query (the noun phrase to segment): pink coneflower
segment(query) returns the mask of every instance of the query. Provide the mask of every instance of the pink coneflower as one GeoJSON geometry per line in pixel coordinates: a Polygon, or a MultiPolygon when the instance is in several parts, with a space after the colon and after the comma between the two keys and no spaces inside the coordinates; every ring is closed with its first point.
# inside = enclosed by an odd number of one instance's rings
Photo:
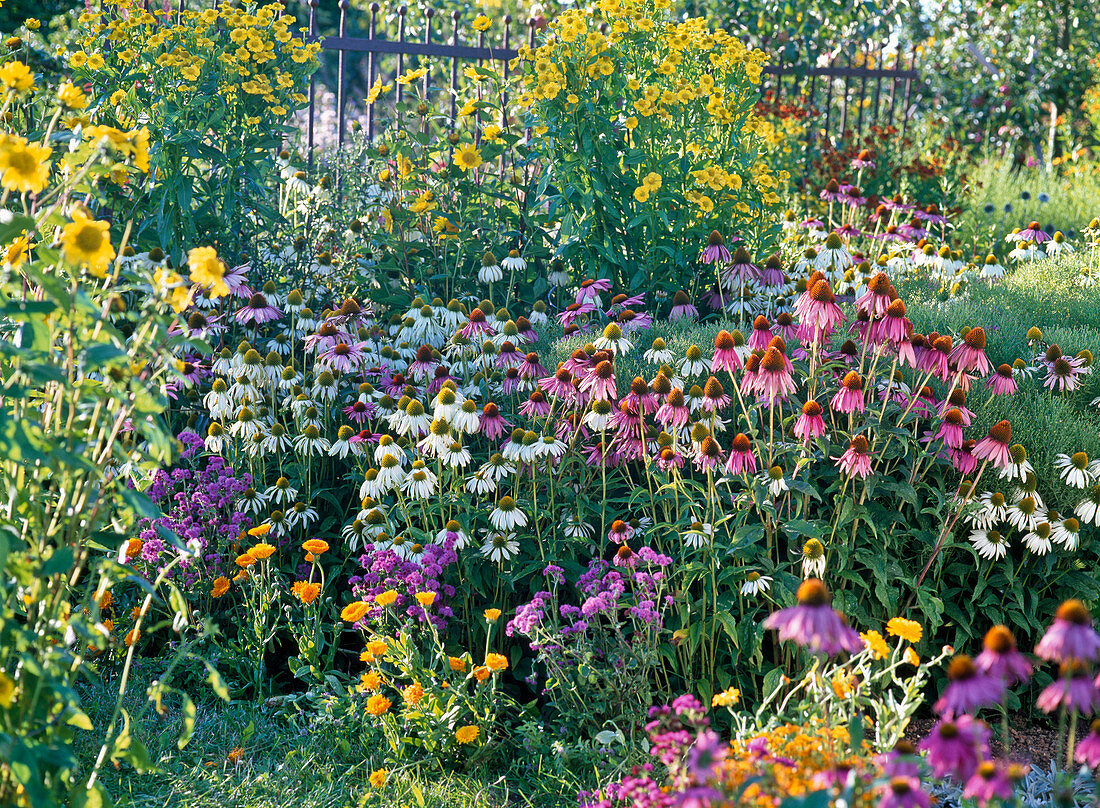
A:
{"type": "Polygon", "coordinates": [[[701,406],[702,410],[706,412],[719,412],[729,406],[731,400],[729,396],[725,394],[723,386],[714,376],[710,376],[705,383],[703,389],[703,398],[701,406]]]}
{"type": "Polygon", "coordinates": [[[710,264],[716,262],[726,263],[731,260],[731,256],[728,250],[725,246],[723,238],[719,232],[715,230],[710,235],[707,246],[703,250],[701,259],[704,264],[710,264]]]}
{"type": "Polygon", "coordinates": [[[928,231],[924,229],[921,220],[917,218],[913,218],[907,223],[897,226],[897,233],[910,241],[918,241],[929,236],[928,231]]]}
{"type": "Polygon", "coordinates": [[[748,344],[750,349],[754,351],[767,349],[766,348],[773,337],[768,319],[764,315],[759,315],[754,319],[752,335],[750,335],[748,344]]]}
{"type": "Polygon", "coordinates": [[[973,456],[980,460],[986,460],[990,462],[999,470],[1010,466],[1012,462],[1010,449],[1011,437],[1011,424],[1006,420],[997,423],[990,427],[988,435],[976,444],[973,451],[973,456]]]}
{"type": "Polygon", "coordinates": [[[1027,681],[1031,674],[1032,668],[1031,663],[1018,651],[1015,638],[1010,629],[1003,625],[997,625],[988,630],[983,641],[983,650],[974,661],[979,672],[1002,680],[1007,688],[1027,681]]]}
{"type": "Polygon", "coordinates": [[[883,204],[890,210],[899,210],[903,211],[912,209],[914,207],[911,203],[906,203],[900,194],[896,194],[891,198],[883,200],[883,204]]]}
{"type": "Polygon", "coordinates": [[[608,279],[586,279],[579,285],[575,300],[576,304],[583,304],[587,301],[595,301],[599,300],[600,293],[610,291],[612,282],[608,279]]]}
{"type": "Polygon", "coordinates": [[[767,259],[763,268],[760,269],[760,282],[766,289],[776,289],[784,286],[787,282],[783,270],[782,262],[778,254],[774,254],[767,259]]]}
{"type": "Polygon", "coordinates": [[[709,308],[714,311],[718,311],[733,300],[733,293],[729,290],[721,288],[718,284],[712,284],[708,289],[704,296],[704,300],[709,308]]]}
{"type": "Polygon", "coordinates": [[[574,376],[563,364],[558,369],[553,376],[544,377],[539,379],[538,384],[545,392],[553,398],[559,398],[566,402],[572,402],[576,396],[576,390],[574,386],[574,376]]]}
{"type": "Polygon", "coordinates": [[[865,312],[872,318],[880,317],[885,314],[891,302],[898,297],[886,273],[879,272],[868,281],[868,291],[855,301],[857,311],[865,312]]]}
{"type": "Polygon", "coordinates": [[[867,198],[863,196],[861,189],[855,186],[847,185],[849,186],[841,186],[842,196],[838,199],[841,203],[849,207],[856,208],[861,207],[867,203],[867,198]]]}
{"type": "Polygon", "coordinates": [[[557,315],[558,323],[564,327],[568,327],[574,324],[577,319],[588,315],[596,310],[596,306],[590,302],[569,304],[564,310],[557,315]]]}
{"type": "Polygon", "coordinates": [[[734,252],[729,266],[722,274],[722,280],[725,286],[732,288],[742,285],[751,280],[760,280],[761,275],[758,267],[752,263],[752,259],[749,253],[743,246],[738,246],[734,252]]]}
{"type": "Polygon", "coordinates": [[[1078,389],[1081,385],[1080,377],[1086,375],[1089,371],[1083,358],[1077,357],[1071,359],[1064,356],[1060,356],[1049,364],[1043,383],[1046,388],[1060,392],[1071,392],[1078,389]]]}
{"type": "Polygon", "coordinates": [[[940,698],[934,703],[934,709],[946,718],[951,718],[958,715],[972,713],[984,706],[992,706],[1000,702],[1004,694],[1004,683],[999,679],[982,674],[968,655],[960,654],[955,656],[949,664],[947,673],[949,682],[940,698]]]}
{"type": "Polygon", "coordinates": [[[988,740],[990,732],[985,723],[966,715],[960,715],[956,719],[939,721],[918,745],[919,749],[927,753],[927,761],[937,779],[951,775],[959,783],[966,782],[973,775],[982,759],[989,754],[988,740]]]}
{"type": "Polygon", "coordinates": [[[415,380],[420,381],[433,374],[435,369],[439,364],[431,347],[427,345],[422,345],[416,352],[416,356],[414,361],[408,368],[409,375],[415,380]]]}
{"type": "Polygon", "coordinates": [[[818,402],[811,400],[804,403],[802,410],[793,428],[793,434],[807,445],[825,434],[826,426],[822,416],[823,410],[818,402]]]}
{"type": "Polygon", "coordinates": [[[1037,706],[1047,714],[1062,709],[1090,715],[1100,706],[1100,693],[1084,663],[1079,660],[1070,660],[1061,664],[1058,677],[1041,692],[1037,700],[1037,706]]]}
{"type": "Polygon", "coordinates": [[[798,327],[790,313],[785,311],[777,314],[773,326],[773,332],[777,332],[777,335],[782,337],[785,341],[790,342],[797,339],[798,327]]]}
{"type": "Polygon", "coordinates": [[[1018,385],[1014,378],[1011,367],[1007,364],[1001,364],[990,377],[986,383],[993,395],[1011,395],[1016,393],[1018,389],[1018,385]]]}
{"type": "Polygon", "coordinates": [[[974,440],[965,440],[962,445],[957,449],[949,449],[949,457],[953,466],[960,474],[968,475],[974,472],[978,466],[978,460],[973,454],[976,443],[974,440]]]}
{"type": "Polygon", "coordinates": [[[590,356],[582,349],[578,348],[571,353],[569,357],[562,363],[562,367],[574,375],[578,380],[584,376],[591,367],[590,356]]]}
{"type": "Polygon", "coordinates": [[[596,441],[586,448],[586,464],[591,467],[597,467],[602,466],[609,467],[613,467],[617,465],[619,461],[617,453],[613,451],[609,445],[605,446],[604,441],[596,441]]]}
{"type": "Polygon", "coordinates": [[[942,224],[946,222],[945,217],[940,212],[937,205],[933,203],[927,206],[923,209],[918,209],[914,211],[915,218],[934,224],[942,224]]]}
{"type": "Polygon", "coordinates": [[[876,165],[875,156],[873,151],[868,149],[863,149],[858,153],[856,157],[851,160],[850,166],[853,170],[874,169],[876,165]]]}
{"type": "MultiPolygon", "coordinates": [[[[985,806],[994,800],[1007,801],[1013,796],[1013,784],[1007,768],[992,761],[984,761],[978,766],[976,771],[968,780],[963,791],[963,797],[976,800],[980,805],[985,806]]],[[[1027,770],[1017,766],[1021,777],[1027,770]]]]}
{"type": "Polygon", "coordinates": [[[718,467],[721,462],[721,448],[719,444],[713,436],[707,435],[700,444],[696,454],[693,460],[694,465],[702,471],[706,471],[713,470],[718,467]]]}
{"type": "Polygon", "coordinates": [[[1036,655],[1047,661],[1064,662],[1072,660],[1095,661],[1100,658],[1100,636],[1093,627],[1093,621],[1090,612],[1080,600],[1070,599],[1061,604],[1056,612],[1054,620],[1034,649],[1036,655]]]}
{"type": "Polygon", "coordinates": [[[814,653],[822,653],[832,656],[842,652],[857,653],[863,648],[862,639],[831,606],[831,595],[822,581],[816,578],[808,578],[797,589],[797,605],[783,609],[768,616],[763,623],[764,628],[779,630],[779,641],[790,641],[814,653]]]}
{"type": "Polygon", "coordinates": [[[539,378],[545,375],[547,371],[540,363],[538,354],[534,352],[530,352],[526,354],[518,368],[520,377],[525,380],[539,378]]]}
{"type": "Polygon", "coordinates": [[[519,413],[531,419],[538,418],[545,418],[550,414],[551,406],[540,389],[535,389],[530,395],[527,401],[522,404],[519,408],[519,413]]]}
{"type": "Polygon", "coordinates": [[[667,429],[677,430],[683,427],[687,422],[690,416],[690,410],[685,401],[684,395],[682,390],[674,388],[666,396],[665,401],[658,409],[655,416],[658,422],[667,429]]]}
{"type": "Polygon", "coordinates": [[[875,343],[888,342],[898,345],[907,339],[912,332],[913,325],[906,316],[906,308],[904,302],[899,299],[895,299],[888,306],[884,316],[872,322],[868,329],[867,338],[875,343]]]}
{"type": "Polygon", "coordinates": [[[849,447],[840,457],[836,458],[836,465],[843,474],[865,480],[871,474],[871,458],[869,454],[870,444],[863,435],[858,435],[850,441],[849,447]]]}
{"type": "Polygon", "coordinates": [[[655,412],[658,408],[658,401],[656,395],[651,391],[647,382],[641,377],[635,377],[631,384],[630,389],[621,401],[629,406],[634,412],[639,412],[643,414],[649,414],[655,412]]]}
{"type": "Polygon", "coordinates": [[[963,443],[963,418],[959,409],[951,408],[944,414],[939,428],[931,440],[942,440],[947,447],[953,449],[959,449],[963,443]]]}
{"type": "Polygon", "coordinates": [[[616,399],[616,385],[613,365],[608,360],[602,360],[581,380],[580,388],[592,401],[616,399]]]}
{"type": "Polygon", "coordinates": [[[848,240],[862,236],[863,232],[853,224],[849,223],[846,223],[833,229],[833,232],[845,239],[848,240]]]}
{"type": "Polygon", "coordinates": [[[967,392],[959,388],[955,388],[950,394],[939,406],[939,410],[941,414],[952,408],[958,409],[962,416],[962,423],[964,427],[969,427],[973,419],[973,412],[967,408],[967,392]]]}
{"type": "Polygon", "coordinates": [[[245,305],[236,312],[235,319],[242,324],[257,325],[279,319],[282,315],[282,310],[268,302],[264,294],[258,292],[251,295],[245,305]]]}
{"type": "Polygon", "coordinates": [[[953,349],[950,358],[957,369],[966,372],[976,371],[980,376],[985,376],[991,371],[992,367],[985,352],[987,342],[984,330],[980,327],[975,327],[966,331],[961,342],[953,349]]]}
{"type": "Polygon", "coordinates": [[[951,358],[953,342],[950,336],[930,335],[927,337],[930,347],[923,355],[918,362],[918,370],[926,373],[930,373],[945,383],[950,381],[951,371],[951,358]]]}
{"type": "Polygon", "coordinates": [[[521,380],[519,376],[518,368],[514,367],[510,367],[505,370],[503,381],[501,383],[502,392],[509,395],[520,390],[521,386],[521,380]]]}
{"type": "Polygon", "coordinates": [[[837,325],[844,321],[844,314],[837,304],[833,290],[827,280],[820,278],[808,287],[808,291],[798,298],[795,309],[800,321],[798,335],[801,340],[808,344],[816,343],[823,344],[837,325]]]}
{"type": "Polygon", "coordinates": [[[666,472],[670,471],[674,468],[678,469],[682,469],[685,463],[684,456],[670,447],[665,447],[659,454],[656,462],[661,469],[666,472]]]}
{"type": "Polygon", "coordinates": [[[525,355],[523,352],[519,351],[513,342],[509,340],[505,340],[499,347],[499,352],[495,360],[495,365],[500,368],[506,368],[518,367],[523,363],[525,355]]]}
{"type": "Polygon", "coordinates": [[[1100,719],[1096,719],[1091,724],[1089,733],[1078,745],[1075,754],[1075,760],[1079,763],[1094,768],[1100,767],[1100,719]]]}
{"type": "Polygon", "coordinates": [[[840,388],[830,401],[830,408],[835,412],[844,414],[848,413],[865,411],[865,405],[863,381],[859,374],[855,371],[849,371],[843,378],[840,388]]]}
{"type": "Polygon", "coordinates": [[[634,533],[633,527],[625,521],[620,519],[615,519],[611,524],[608,535],[608,539],[613,543],[617,545],[622,545],[629,541],[634,533]]]}
{"type": "Polygon", "coordinates": [[[725,466],[725,472],[732,475],[753,474],[757,471],[757,463],[750,439],[744,433],[738,433],[732,441],[730,453],[725,466]]]}
{"type": "Polygon", "coordinates": [[[736,344],[732,335],[727,330],[720,330],[714,339],[714,352],[711,365],[711,372],[716,373],[722,371],[732,373],[742,368],[742,363],[736,348],[736,344]]]}
{"type": "Polygon", "coordinates": [[[485,337],[496,335],[495,329],[488,323],[484,312],[479,308],[474,308],[470,313],[467,324],[463,326],[459,333],[465,338],[472,341],[485,337]]]}
{"type": "Polygon", "coordinates": [[[757,353],[753,353],[748,356],[744,362],[743,375],[741,381],[741,390],[744,395],[749,396],[755,396],[759,395],[758,388],[761,370],[761,356],[757,353]]]}
{"type": "Polygon", "coordinates": [[[804,229],[814,231],[825,231],[825,224],[820,220],[810,217],[802,221],[799,226],[804,229]]]}
{"type": "Polygon", "coordinates": [[[696,320],[699,316],[698,309],[691,303],[691,299],[684,290],[679,290],[673,295],[672,308],[668,318],[669,322],[676,322],[682,319],[696,320]]]}
{"type": "Polygon", "coordinates": [[[830,179],[827,183],[825,187],[820,193],[820,199],[831,202],[840,200],[844,194],[841,190],[837,179],[830,179]]]}
{"type": "Polygon", "coordinates": [[[498,406],[494,402],[489,402],[484,405],[480,419],[479,430],[484,436],[493,442],[508,433],[512,426],[500,413],[498,406]]]}
{"type": "Polygon", "coordinates": [[[1045,232],[1037,221],[1031,221],[1026,228],[1016,233],[1016,241],[1031,241],[1037,243],[1041,243],[1051,240],[1051,236],[1045,232]]]}
{"type": "Polygon", "coordinates": [[[880,799],[876,808],[929,808],[932,799],[921,789],[919,779],[914,776],[895,776],[879,788],[880,799]]]}
{"type": "Polygon", "coordinates": [[[789,361],[786,357],[777,347],[768,347],[760,361],[760,371],[755,383],[756,390],[759,395],[765,398],[770,405],[777,399],[784,399],[795,392],[796,385],[789,369],[789,361]]]}
{"type": "Polygon", "coordinates": [[[920,777],[921,768],[916,747],[906,739],[900,739],[891,750],[878,756],[877,761],[881,766],[883,776],[888,778],[897,777],[920,777]]]}
{"type": "Polygon", "coordinates": [[[342,409],[350,421],[359,426],[375,414],[376,409],[373,403],[371,403],[357,400],[342,409]]]}

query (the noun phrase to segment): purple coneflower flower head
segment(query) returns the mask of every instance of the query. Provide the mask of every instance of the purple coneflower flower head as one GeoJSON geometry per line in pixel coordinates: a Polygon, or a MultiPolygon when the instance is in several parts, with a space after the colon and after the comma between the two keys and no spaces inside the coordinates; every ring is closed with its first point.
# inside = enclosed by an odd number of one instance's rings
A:
{"type": "Polygon", "coordinates": [[[1077,660],[1070,660],[1061,664],[1058,678],[1045,688],[1040,694],[1037,700],[1037,706],[1045,712],[1050,713],[1060,709],[1077,712],[1086,715],[1092,715],[1100,705],[1100,693],[1084,662],[1077,660]]]}
{"type": "Polygon", "coordinates": [[[855,301],[857,312],[865,312],[873,318],[880,317],[885,314],[891,302],[897,298],[897,294],[885,273],[879,272],[870,279],[867,292],[855,301]]]}
{"type": "Polygon", "coordinates": [[[975,371],[983,377],[991,371],[992,367],[985,352],[987,341],[985,331],[980,326],[967,330],[959,344],[952,350],[951,359],[957,369],[966,372],[975,371]]]}
{"type": "Polygon", "coordinates": [[[883,776],[888,778],[897,777],[919,777],[921,767],[916,747],[907,740],[903,739],[897,742],[892,750],[883,754],[878,757],[878,762],[882,769],[883,776]]]}
{"type": "Polygon", "coordinates": [[[768,347],[760,361],[760,371],[755,383],[757,393],[766,399],[770,406],[776,399],[784,399],[796,391],[796,385],[789,368],[789,361],[776,346],[768,347]]]}
{"type": "Polygon", "coordinates": [[[738,246],[734,252],[729,267],[722,273],[722,280],[727,287],[733,288],[741,285],[750,280],[761,280],[761,273],[758,267],[752,262],[752,258],[748,252],[743,246],[738,246]]]}
{"type": "Polygon", "coordinates": [[[1080,600],[1073,599],[1063,602],[1056,612],[1054,621],[1035,648],[1035,654],[1044,660],[1062,663],[1074,660],[1093,662],[1100,658],[1100,636],[1093,627],[1092,615],[1080,600]]]}
{"type": "Polygon", "coordinates": [[[825,434],[826,426],[822,416],[823,410],[819,403],[811,399],[802,406],[802,411],[793,428],[794,435],[806,444],[810,443],[825,434]]]}
{"type": "Polygon", "coordinates": [[[1094,768],[1100,767],[1100,718],[1092,722],[1089,733],[1078,745],[1075,754],[1075,760],[1079,763],[1094,768]]]}
{"type": "Polygon", "coordinates": [[[742,363],[738,353],[735,338],[727,330],[720,330],[714,341],[715,348],[711,365],[711,372],[716,373],[722,371],[732,373],[742,368],[742,363]]]}
{"type": "Polygon", "coordinates": [[[843,474],[865,480],[871,474],[871,458],[869,452],[870,446],[866,437],[862,435],[857,435],[850,442],[849,447],[840,457],[836,458],[836,464],[843,474]]]}
{"type": "Polygon", "coordinates": [[[815,271],[808,282],[807,292],[800,295],[795,305],[795,312],[800,319],[799,336],[805,343],[823,342],[832,333],[833,329],[845,319],[842,311],[836,303],[835,295],[829,283],[820,273],[815,271]]]}
{"type": "Polygon", "coordinates": [[[715,230],[710,235],[707,246],[704,249],[702,255],[702,263],[709,264],[716,262],[727,263],[731,260],[731,256],[728,250],[725,246],[723,238],[719,232],[715,230]]]}
{"type": "Polygon", "coordinates": [[[608,279],[585,279],[579,286],[575,298],[576,304],[583,304],[587,301],[599,301],[600,293],[610,291],[612,282],[608,279]]]}
{"type": "Polygon", "coordinates": [[[921,789],[918,777],[894,776],[879,789],[880,798],[876,808],[929,808],[931,803],[929,795],[921,789]]]}
{"type": "Polygon", "coordinates": [[[1005,686],[1003,680],[982,674],[968,655],[960,654],[953,658],[948,667],[948,676],[949,682],[940,698],[934,705],[934,709],[946,718],[975,712],[982,707],[996,705],[1003,698],[1005,686]]]}
{"type": "Polygon", "coordinates": [[[684,290],[678,290],[673,297],[673,304],[668,318],[670,322],[674,322],[684,319],[696,320],[699,316],[698,309],[691,303],[691,299],[684,290]]]}
{"type": "Polygon", "coordinates": [[[249,297],[247,302],[235,314],[237,321],[242,324],[256,325],[279,319],[282,315],[282,311],[277,307],[269,303],[263,293],[256,292],[249,297]]]}
{"type": "Polygon", "coordinates": [[[777,253],[768,258],[764,266],[760,271],[760,281],[763,286],[769,289],[776,289],[782,287],[786,284],[786,278],[784,274],[781,259],[777,253]]]}
{"type": "Polygon", "coordinates": [[[838,201],[844,195],[837,180],[831,178],[827,183],[825,187],[820,193],[820,198],[828,202],[838,201]]]}
{"type": "Polygon", "coordinates": [[[996,625],[987,632],[983,641],[983,650],[973,662],[980,673],[1002,680],[1007,688],[1028,680],[1032,670],[1031,663],[1018,651],[1015,638],[1010,629],[1003,625],[996,625]]]}
{"type": "Polygon", "coordinates": [[[1037,243],[1041,243],[1051,239],[1051,235],[1044,230],[1037,221],[1031,221],[1027,227],[1016,234],[1016,241],[1032,241],[1037,243]]]}
{"type": "Polygon", "coordinates": [[[730,454],[724,467],[725,473],[733,475],[739,475],[743,473],[754,474],[757,470],[757,463],[750,439],[744,433],[738,433],[732,441],[730,454]]]}
{"type": "Polygon", "coordinates": [[[873,151],[868,149],[863,149],[858,153],[856,157],[851,160],[850,166],[853,170],[874,169],[876,165],[875,156],[873,151]]]}
{"type": "Polygon", "coordinates": [[[830,408],[834,411],[840,413],[864,412],[865,404],[862,377],[855,371],[850,371],[844,376],[840,388],[830,401],[830,408]]]}
{"type": "Polygon", "coordinates": [[[1011,395],[1016,393],[1018,389],[1018,385],[1013,375],[1012,368],[1007,364],[1001,364],[990,377],[986,383],[993,395],[1011,395]]]}
{"type": "Polygon", "coordinates": [[[1012,461],[1010,447],[1012,433],[1010,423],[1006,420],[997,423],[990,427],[988,435],[976,444],[972,453],[976,459],[990,461],[997,469],[1002,469],[1011,465],[1012,461]]]}
{"type": "MultiPolygon", "coordinates": [[[[1018,779],[1018,777],[1011,777],[1008,768],[991,761],[984,761],[977,768],[973,775],[967,780],[963,793],[963,797],[973,799],[983,806],[993,800],[1005,801],[1011,798],[1013,793],[1013,779],[1018,779]]],[[[1019,778],[1023,776],[1024,771],[1020,770],[1019,778]]]]}
{"type": "Polygon", "coordinates": [[[753,322],[753,330],[749,338],[748,345],[751,350],[764,350],[768,345],[774,336],[771,330],[769,320],[762,315],[758,315],[753,322]]]}
{"type": "Polygon", "coordinates": [[[764,622],[765,629],[778,629],[780,641],[790,641],[815,653],[822,653],[832,656],[842,652],[857,653],[864,647],[861,638],[831,606],[831,595],[822,581],[816,578],[809,578],[800,585],[797,592],[797,605],[783,609],[770,615],[764,622]]]}
{"type": "Polygon", "coordinates": [[[989,728],[986,724],[968,715],[962,715],[952,720],[942,719],[918,745],[919,749],[927,753],[927,761],[936,777],[940,778],[950,775],[958,782],[966,783],[988,753],[989,728]]]}

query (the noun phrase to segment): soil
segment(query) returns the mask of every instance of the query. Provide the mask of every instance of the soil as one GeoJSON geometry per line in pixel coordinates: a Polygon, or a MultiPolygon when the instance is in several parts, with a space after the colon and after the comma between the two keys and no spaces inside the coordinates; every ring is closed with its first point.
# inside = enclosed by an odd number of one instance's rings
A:
{"type": "MultiPolygon", "coordinates": [[[[1002,740],[1002,732],[999,724],[991,724],[991,752],[995,758],[1006,757],[1014,762],[1031,763],[1046,769],[1050,767],[1051,761],[1064,763],[1065,750],[1060,739],[1056,722],[1030,721],[1025,717],[1015,716],[1009,718],[1010,748],[1006,756],[1002,740]]],[[[926,736],[936,721],[929,717],[914,717],[910,722],[905,734],[906,739],[915,744],[926,736]]],[[[1089,730],[1089,720],[1078,721],[1077,736],[1079,741],[1085,737],[1089,730]]]]}

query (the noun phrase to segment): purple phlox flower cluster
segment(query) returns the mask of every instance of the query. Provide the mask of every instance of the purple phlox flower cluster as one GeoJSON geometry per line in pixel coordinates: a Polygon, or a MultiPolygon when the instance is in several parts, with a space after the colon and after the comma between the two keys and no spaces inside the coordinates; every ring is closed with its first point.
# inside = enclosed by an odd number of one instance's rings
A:
{"type": "MultiPolygon", "coordinates": [[[[448,602],[456,594],[453,586],[442,582],[447,568],[457,562],[457,555],[448,541],[443,544],[427,544],[419,559],[402,559],[390,549],[370,549],[358,558],[364,573],[349,579],[356,598],[370,602],[380,593],[391,589],[399,593],[393,608],[422,623],[427,618],[441,632],[455,614],[448,602]],[[426,612],[412,597],[418,592],[434,592],[437,597],[432,609],[426,612]]],[[[367,618],[381,613],[381,607],[372,607],[367,618]]]]}

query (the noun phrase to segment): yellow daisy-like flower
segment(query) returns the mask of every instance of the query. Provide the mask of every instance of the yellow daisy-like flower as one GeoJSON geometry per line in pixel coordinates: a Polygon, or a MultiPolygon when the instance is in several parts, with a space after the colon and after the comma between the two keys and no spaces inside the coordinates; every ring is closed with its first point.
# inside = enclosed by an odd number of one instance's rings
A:
{"type": "Polygon", "coordinates": [[[863,633],[861,635],[866,647],[871,650],[875,659],[883,659],[890,655],[890,648],[879,632],[871,630],[863,633]]]}
{"type": "Polygon", "coordinates": [[[509,665],[508,659],[504,655],[496,653],[490,653],[486,655],[484,664],[490,671],[497,672],[502,671],[507,669],[509,665]]]}
{"type": "Polygon", "coordinates": [[[369,671],[361,676],[360,690],[373,691],[379,689],[383,682],[381,675],[374,671],[369,671]]]}
{"type": "Polygon", "coordinates": [[[467,725],[458,728],[455,732],[455,740],[460,744],[471,744],[479,737],[480,731],[479,727],[475,725],[467,725]]]}
{"type": "Polygon", "coordinates": [[[267,543],[259,543],[249,550],[249,554],[260,560],[266,559],[275,553],[276,549],[275,547],[267,543]]]}
{"type": "Polygon", "coordinates": [[[263,536],[270,532],[272,525],[269,523],[264,523],[251,528],[247,531],[247,535],[254,537],[258,537],[263,536]]]}
{"type": "Polygon", "coordinates": [[[319,539],[310,539],[302,544],[302,549],[315,556],[321,555],[329,550],[329,545],[326,541],[319,539]]]}
{"type": "Polygon", "coordinates": [[[213,588],[210,595],[214,598],[220,598],[230,589],[230,582],[225,576],[219,576],[213,583],[213,588]]]}
{"type": "Polygon", "coordinates": [[[34,84],[34,76],[27,65],[18,61],[11,61],[0,67],[0,83],[9,90],[20,93],[31,89],[34,84]]]}
{"type": "Polygon", "coordinates": [[[457,149],[454,155],[453,164],[464,170],[468,170],[477,169],[482,163],[481,152],[471,144],[464,144],[457,149]]]}
{"type": "Polygon", "coordinates": [[[242,553],[235,560],[236,565],[242,569],[251,566],[256,563],[257,559],[250,553],[242,553]]]}
{"type": "Polygon", "coordinates": [[[78,110],[86,108],[88,102],[87,97],[81,89],[68,82],[61,85],[58,89],[58,98],[67,109],[78,110]]]}
{"type": "Polygon", "coordinates": [[[501,610],[496,608],[489,608],[484,611],[483,615],[486,620],[491,623],[495,623],[501,616],[501,610]]]}
{"type": "Polygon", "coordinates": [[[648,201],[650,194],[650,190],[644,185],[639,185],[635,190],[633,194],[636,201],[640,203],[644,203],[648,201]]]}
{"type": "Polygon", "coordinates": [[[9,270],[17,268],[28,260],[33,245],[25,233],[15,239],[6,249],[4,255],[4,268],[9,270]]]}
{"type": "Polygon", "coordinates": [[[375,694],[368,698],[366,705],[366,710],[369,714],[377,717],[382,715],[388,711],[392,705],[392,701],[381,694],[375,694]]]}
{"type": "Polygon", "coordinates": [[[312,582],[302,581],[296,581],[292,586],[292,591],[294,595],[298,597],[301,602],[307,605],[315,601],[320,594],[321,589],[320,584],[312,582]]]}
{"type": "Polygon", "coordinates": [[[383,640],[373,640],[367,643],[367,651],[374,656],[380,657],[385,655],[389,649],[388,643],[383,640]]]}
{"type": "Polygon", "coordinates": [[[472,26],[477,31],[482,32],[486,31],[491,25],[491,21],[489,17],[483,14],[479,14],[473,21],[472,26]]]}
{"type": "Polygon", "coordinates": [[[385,785],[388,775],[388,770],[384,769],[378,769],[371,773],[369,777],[369,782],[372,788],[379,789],[385,785]]]}
{"type": "Polygon", "coordinates": [[[732,687],[720,693],[715,694],[712,698],[712,707],[727,706],[731,706],[739,703],[741,694],[737,688],[732,687]]]}
{"type": "Polygon", "coordinates": [[[391,605],[396,601],[398,594],[395,590],[390,589],[382,592],[375,596],[374,599],[375,603],[385,608],[391,605]]]}
{"type": "Polygon", "coordinates": [[[362,619],[370,608],[370,604],[364,601],[354,601],[345,606],[341,613],[341,620],[346,622],[355,623],[362,619]]]}
{"type": "Polygon", "coordinates": [[[436,599],[436,592],[425,591],[427,592],[417,592],[415,595],[416,600],[422,607],[427,608],[433,605],[436,599]]]}
{"type": "Polygon", "coordinates": [[[45,187],[49,178],[51,148],[28,143],[23,137],[6,137],[0,143],[0,184],[6,190],[18,193],[40,193],[45,187]]]}
{"type": "Polygon", "coordinates": [[[920,624],[915,621],[899,617],[894,617],[889,620],[886,627],[887,632],[892,635],[899,637],[913,644],[918,643],[922,636],[922,628],[920,624]]]}
{"type": "Polygon", "coordinates": [[[424,691],[420,683],[414,683],[406,687],[402,692],[405,702],[411,706],[416,706],[421,702],[424,696],[424,691]]]}
{"type": "Polygon", "coordinates": [[[397,80],[397,82],[402,85],[407,85],[415,83],[426,75],[428,71],[428,67],[421,67],[401,75],[397,80]]]}
{"type": "Polygon", "coordinates": [[[223,279],[225,272],[225,265],[218,257],[215,249],[210,247],[199,247],[190,250],[188,254],[188,265],[191,281],[207,288],[209,299],[216,299],[230,294],[230,289],[223,279]]]}
{"type": "Polygon", "coordinates": [[[451,670],[457,672],[465,671],[466,667],[466,662],[462,657],[448,656],[448,663],[451,670]]]}
{"type": "Polygon", "coordinates": [[[92,219],[80,208],[75,208],[72,213],[73,221],[62,229],[62,259],[73,266],[85,267],[96,277],[105,277],[109,265],[116,254],[109,237],[109,224],[92,219]]]}

